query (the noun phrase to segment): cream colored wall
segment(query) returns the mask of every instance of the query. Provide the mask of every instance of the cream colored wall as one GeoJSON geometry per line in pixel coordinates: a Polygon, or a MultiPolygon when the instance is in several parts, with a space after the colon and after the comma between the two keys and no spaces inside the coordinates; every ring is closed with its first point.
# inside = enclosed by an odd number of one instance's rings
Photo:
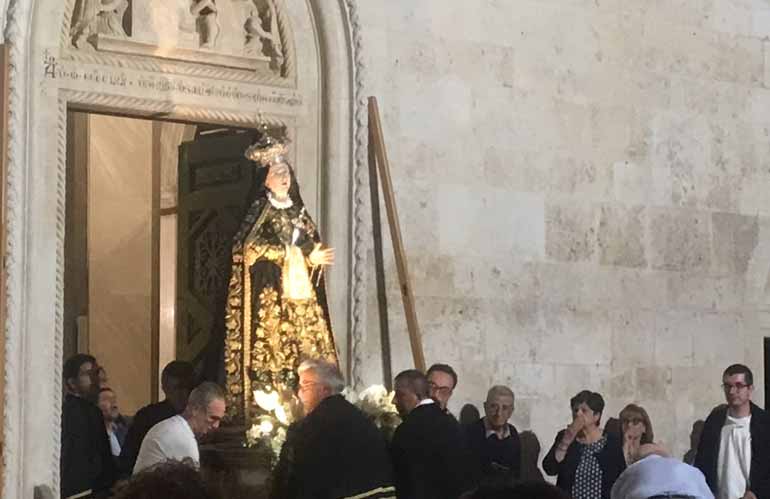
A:
{"type": "MultiPolygon", "coordinates": [[[[556,432],[570,419],[568,398],[584,387],[602,392],[607,400],[606,416],[615,415],[627,402],[638,401],[650,412],[657,436],[680,457],[687,448],[691,424],[724,399],[719,387],[722,370],[732,362],[745,362],[755,370],[757,403],[764,403],[762,338],[770,335],[770,137],[770,5],[761,1],[546,0],[488,1],[358,1],[369,95],[378,95],[428,362],[445,361],[458,368],[460,381],[450,407],[456,413],[466,401],[480,405],[490,384],[505,383],[516,392],[515,425],[535,431],[546,452],[556,432]]],[[[412,365],[394,267],[391,257],[387,262],[395,372],[412,365]]],[[[374,279],[369,294],[366,382],[381,382],[374,279]]]]}
{"type": "Polygon", "coordinates": [[[111,387],[116,390],[122,413],[131,414],[150,401],[152,368],[151,357],[151,313],[152,143],[152,122],[99,115],[90,115],[88,246],[89,258],[89,350],[107,370],[111,387]]]}

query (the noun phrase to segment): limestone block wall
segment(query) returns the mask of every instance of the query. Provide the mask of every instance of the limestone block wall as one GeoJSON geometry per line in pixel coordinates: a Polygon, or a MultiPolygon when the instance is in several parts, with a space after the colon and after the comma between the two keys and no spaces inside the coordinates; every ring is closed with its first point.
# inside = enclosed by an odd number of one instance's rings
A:
{"type": "MultiPolygon", "coordinates": [[[[480,404],[490,384],[507,383],[517,394],[514,422],[520,430],[533,429],[546,452],[557,430],[569,421],[568,399],[583,387],[602,392],[607,400],[606,416],[615,415],[627,403],[636,401],[648,409],[658,438],[680,456],[688,449],[690,425],[722,400],[720,373],[731,362],[746,362],[756,373],[755,400],[763,406],[763,338],[770,335],[770,37],[770,4],[745,0],[701,1],[616,0],[412,1],[358,1],[367,68],[367,89],[379,99],[428,362],[445,361],[458,368],[460,379],[451,407],[456,414],[465,402],[480,404]]],[[[394,372],[412,365],[392,258],[388,256],[390,310],[393,324],[394,372]]],[[[364,382],[380,382],[374,276],[369,285],[364,382]]]]}

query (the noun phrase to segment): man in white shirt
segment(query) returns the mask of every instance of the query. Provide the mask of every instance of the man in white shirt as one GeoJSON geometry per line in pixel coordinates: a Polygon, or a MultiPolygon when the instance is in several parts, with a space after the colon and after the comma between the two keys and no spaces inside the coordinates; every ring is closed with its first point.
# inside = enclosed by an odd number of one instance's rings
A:
{"type": "Polygon", "coordinates": [[[733,364],[725,370],[722,381],[727,405],[718,407],[712,411],[705,423],[695,462],[695,466],[702,471],[709,486],[717,499],[770,499],[770,415],[751,402],[753,391],[753,374],[749,368],[740,364],[733,364]]]}
{"type": "Polygon", "coordinates": [[[181,414],[162,421],[151,428],[142,442],[137,460],[133,470],[134,474],[146,468],[170,459],[181,460],[189,458],[197,465],[199,461],[199,451],[196,438],[204,435],[210,431],[217,428],[225,414],[225,395],[221,387],[213,383],[204,382],[191,392],[185,411],[181,414]]]}

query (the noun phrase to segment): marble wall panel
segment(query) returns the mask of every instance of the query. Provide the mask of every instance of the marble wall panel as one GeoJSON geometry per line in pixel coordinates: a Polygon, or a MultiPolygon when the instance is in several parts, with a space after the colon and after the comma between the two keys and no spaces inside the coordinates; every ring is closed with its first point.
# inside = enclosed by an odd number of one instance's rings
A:
{"type": "MultiPolygon", "coordinates": [[[[414,262],[418,308],[428,361],[446,361],[458,368],[461,380],[450,408],[456,413],[465,401],[481,402],[490,384],[504,380],[517,394],[516,426],[536,432],[545,453],[554,435],[569,419],[568,399],[583,388],[604,391],[608,418],[632,400],[648,408],[658,436],[680,457],[688,448],[691,425],[724,398],[718,387],[723,368],[734,361],[743,361],[762,372],[760,310],[770,309],[770,243],[766,220],[770,211],[770,105],[768,49],[760,24],[767,7],[752,2],[718,2],[714,0],[548,0],[486,3],[399,0],[388,4],[361,1],[359,7],[367,50],[368,86],[380,101],[398,195],[411,210],[402,219],[410,260],[414,262]]],[[[410,366],[398,290],[389,283],[394,329],[394,366],[410,366]]],[[[366,357],[377,373],[376,323],[370,316],[366,357]]]]}
{"type": "Polygon", "coordinates": [[[552,260],[568,262],[584,262],[595,261],[597,250],[597,237],[599,217],[599,211],[594,204],[547,204],[546,209],[546,256],[552,260]]]}
{"type": "Polygon", "coordinates": [[[669,210],[651,209],[648,214],[650,238],[650,263],[653,269],[672,271],[692,271],[696,272],[708,270],[710,266],[711,250],[710,217],[705,213],[679,209],[669,210]]]}
{"type": "Polygon", "coordinates": [[[598,236],[599,260],[602,265],[614,265],[635,268],[643,268],[647,266],[647,261],[645,253],[645,245],[646,214],[644,206],[602,205],[601,209],[598,230],[598,236]]]}
{"type": "Polygon", "coordinates": [[[712,213],[713,248],[712,271],[718,274],[745,274],[759,241],[759,216],[751,217],[727,213],[712,213]]]}

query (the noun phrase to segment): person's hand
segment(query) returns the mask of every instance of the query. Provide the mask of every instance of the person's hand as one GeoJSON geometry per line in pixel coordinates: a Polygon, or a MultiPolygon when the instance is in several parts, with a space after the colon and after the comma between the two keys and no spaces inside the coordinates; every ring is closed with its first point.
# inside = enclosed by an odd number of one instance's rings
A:
{"type": "Polygon", "coordinates": [[[574,417],[572,422],[567,428],[567,432],[571,434],[576,436],[587,424],[585,417],[581,412],[574,417]]]}
{"type": "Polygon", "coordinates": [[[670,457],[670,455],[664,446],[660,444],[652,443],[643,444],[639,447],[635,461],[640,460],[648,456],[653,454],[658,455],[662,457],[670,457]]]}
{"type": "Polygon", "coordinates": [[[322,249],[321,244],[317,243],[312,251],[308,257],[310,262],[314,266],[319,266],[323,265],[325,266],[334,264],[335,252],[333,248],[328,248],[322,249]]]}
{"type": "Polygon", "coordinates": [[[744,495],[742,499],[757,499],[757,496],[752,492],[748,490],[747,490],[744,495]]]}

